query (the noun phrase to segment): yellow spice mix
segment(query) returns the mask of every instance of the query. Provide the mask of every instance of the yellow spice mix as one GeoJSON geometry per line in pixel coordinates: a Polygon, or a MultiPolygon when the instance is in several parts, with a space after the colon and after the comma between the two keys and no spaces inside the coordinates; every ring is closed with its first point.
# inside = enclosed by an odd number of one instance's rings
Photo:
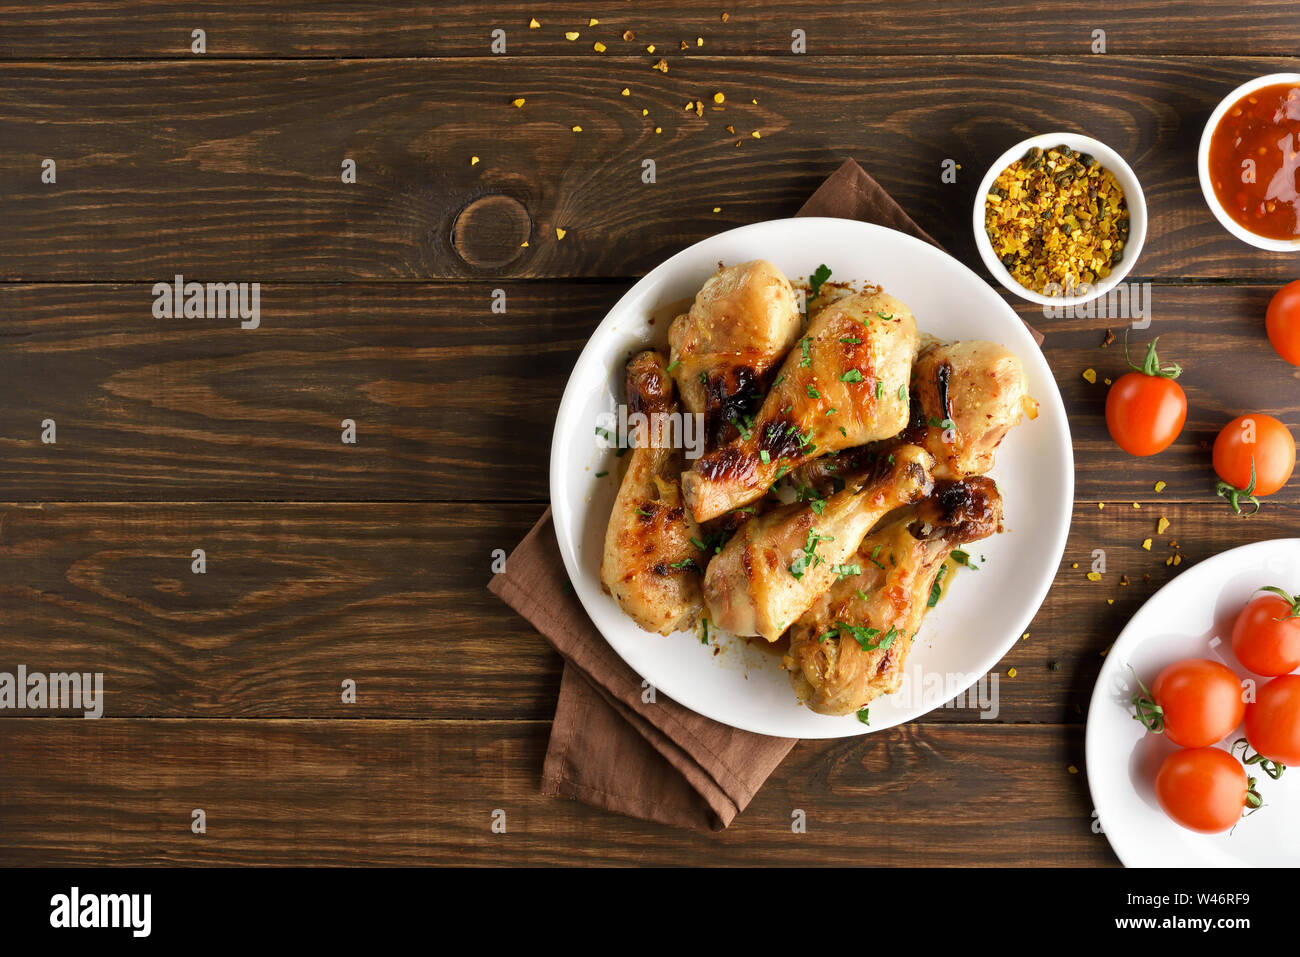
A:
{"type": "Polygon", "coordinates": [[[1067,294],[1082,283],[1091,284],[1106,277],[1122,257],[1129,230],[1129,211],[1121,188],[1112,173],[1091,156],[1063,145],[1043,150],[1036,147],[1000,173],[986,198],[986,231],[995,253],[1017,282],[1026,288],[1048,295],[1067,294]]]}

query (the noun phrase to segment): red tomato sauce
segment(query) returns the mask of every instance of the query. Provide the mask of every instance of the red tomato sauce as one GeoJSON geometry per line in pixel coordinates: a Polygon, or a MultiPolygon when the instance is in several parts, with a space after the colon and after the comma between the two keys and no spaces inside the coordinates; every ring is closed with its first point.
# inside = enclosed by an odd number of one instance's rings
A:
{"type": "Polygon", "coordinates": [[[1286,240],[1300,236],[1300,84],[1277,84],[1248,93],[1229,108],[1212,132],[1208,161],[1210,178],[1217,198],[1231,218],[1250,232],[1269,238],[1286,240]]]}

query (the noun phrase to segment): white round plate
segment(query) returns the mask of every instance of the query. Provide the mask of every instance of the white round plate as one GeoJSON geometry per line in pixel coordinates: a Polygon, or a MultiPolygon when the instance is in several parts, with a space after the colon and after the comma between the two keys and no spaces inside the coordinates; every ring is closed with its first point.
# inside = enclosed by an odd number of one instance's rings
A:
{"type": "Polygon", "coordinates": [[[561,402],[553,438],[550,477],[552,509],[560,550],[575,591],[597,628],[632,669],[662,693],[704,716],[743,730],[797,738],[847,737],[910,721],[956,696],[984,676],[1024,632],[1051,584],[1066,542],[1073,497],[1073,456],[1066,414],[1050,368],[1021,320],[990,286],[952,257],[925,242],[886,228],[850,220],[811,217],[755,223],[711,237],[668,259],[631,288],[602,321],[578,359],[561,402]],[[757,258],[769,259],[797,283],[825,262],[833,271],[832,281],[877,284],[910,305],[920,329],[945,339],[983,339],[1000,343],[1019,355],[1041,414],[1011,431],[1000,449],[994,474],[1005,500],[1005,533],[972,545],[969,551],[988,560],[978,572],[961,569],[916,638],[901,691],[870,704],[870,727],[853,716],[821,716],[799,704],[778,656],[750,641],[716,633],[708,647],[691,631],[664,637],[639,629],[600,588],[599,567],[618,474],[614,451],[600,446],[595,427],[622,402],[624,364],[633,352],[652,344],[664,347],[672,304],[690,300],[718,266],[757,258]]]}
{"type": "MultiPolygon", "coordinates": [[[[1148,686],[1163,667],[1185,658],[1219,659],[1243,677],[1254,677],[1237,662],[1229,643],[1233,620],[1261,585],[1278,585],[1294,592],[1300,589],[1300,538],[1259,542],[1223,552],[1192,567],[1162,587],[1136,613],[1107,654],[1090,702],[1086,734],[1086,763],[1088,782],[1098,820],[1116,855],[1129,867],[1263,867],[1300,865],[1300,779],[1293,768],[1276,781],[1251,768],[1265,805],[1226,834],[1204,835],[1184,829],[1165,815],[1156,801],[1153,781],[1162,760],[1177,747],[1161,735],[1150,734],[1132,716],[1130,700],[1136,686],[1130,665],[1148,686]]],[[[1240,727],[1219,746],[1226,748],[1243,735],[1240,727]]]]}

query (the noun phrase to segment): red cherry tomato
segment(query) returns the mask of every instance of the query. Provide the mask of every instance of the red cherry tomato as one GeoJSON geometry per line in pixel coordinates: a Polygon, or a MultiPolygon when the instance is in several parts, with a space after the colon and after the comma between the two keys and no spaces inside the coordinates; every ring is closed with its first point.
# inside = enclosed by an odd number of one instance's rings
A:
{"type": "Polygon", "coordinates": [[[1187,748],[1203,748],[1222,740],[1240,724],[1245,710],[1240,681],[1232,671],[1219,662],[1207,659],[1187,659],[1170,664],[1158,674],[1148,694],[1136,694],[1133,699],[1139,718],[1151,731],[1162,732],[1177,745],[1187,748]]]}
{"type": "Polygon", "coordinates": [[[1217,436],[1213,449],[1213,466],[1220,480],[1218,494],[1228,499],[1236,511],[1240,511],[1240,500],[1250,501],[1258,508],[1257,496],[1272,494],[1282,488],[1290,479],[1296,463],[1296,446],[1293,436],[1284,424],[1272,416],[1258,413],[1238,417],[1227,424],[1217,436]]]}
{"type": "Polygon", "coordinates": [[[1282,287],[1272,298],[1268,306],[1266,316],[1266,328],[1269,341],[1281,357],[1293,365],[1300,365],[1300,279],[1282,287]]]}
{"type": "Polygon", "coordinates": [[[1259,689],[1257,697],[1246,709],[1245,724],[1247,740],[1253,749],[1268,760],[1284,765],[1300,765],[1300,675],[1283,675],[1268,682],[1259,689]]]}
{"type": "Polygon", "coordinates": [[[1286,674],[1300,667],[1300,595],[1292,596],[1282,590],[1269,587],[1267,593],[1253,599],[1237,617],[1232,634],[1232,648],[1241,664],[1254,673],[1266,676],[1276,676],[1286,674]]]}
{"type": "Polygon", "coordinates": [[[1187,400],[1183,389],[1174,380],[1182,371],[1176,364],[1161,368],[1155,352],[1157,339],[1151,342],[1142,368],[1131,364],[1136,371],[1127,373],[1114,382],[1106,397],[1105,418],[1111,437],[1121,449],[1135,456],[1149,456],[1163,451],[1178,437],[1186,420],[1187,400]]]}
{"type": "Polygon", "coordinates": [[[1250,788],[1248,776],[1240,763],[1229,753],[1217,748],[1198,748],[1175,751],[1164,760],[1155,778],[1155,790],[1159,803],[1169,817],[1182,826],[1201,833],[1216,833],[1228,830],[1240,820],[1247,803],[1247,795],[1250,788]]]}

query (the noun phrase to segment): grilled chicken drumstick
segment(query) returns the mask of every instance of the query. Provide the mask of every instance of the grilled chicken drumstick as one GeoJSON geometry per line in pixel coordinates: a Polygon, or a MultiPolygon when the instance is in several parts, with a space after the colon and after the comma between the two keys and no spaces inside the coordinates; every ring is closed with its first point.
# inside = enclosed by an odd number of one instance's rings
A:
{"type": "Polygon", "coordinates": [[[689,311],[674,319],[669,330],[671,365],[686,412],[704,414],[706,451],[738,435],[736,424],[753,415],[767,391],[778,364],[799,337],[801,318],[795,291],[786,276],[769,261],[755,260],[720,269],[702,287],[689,311]]]}
{"type": "Polygon", "coordinates": [[[816,313],[805,333],[788,356],[754,419],[746,423],[738,438],[700,457],[681,479],[686,504],[697,521],[706,521],[762,496],[779,476],[816,456],[897,435],[909,422],[907,387],[918,344],[916,325],[910,310],[900,301],[885,293],[859,293],[833,301],[816,313]]]}
{"type": "Polygon", "coordinates": [[[1029,396],[1023,369],[1017,357],[1000,345],[987,341],[930,342],[922,346],[913,371],[913,423],[899,440],[922,445],[936,457],[935,478],[956,479],[985,474],[993,468],[995,450],[1010,429],[1026,414],[1032,419],[1037,416],[1037,403],[1029,396]]]}
{"type": "Polygon", "coordinates": [[[772,642],[842,575],[864,536],[890,510],[919,501],[930,493],[932,456],[917,446],[902,446],[892,454],[892,463],[883,460],[875,474],[861,474],[848,483],[845,489],[818,503],[819,509],[805,502],[785,505],[752,519],[739,529],[707,567],[703,591],[713,624],[736,635],[760,635],[772,642]]]}
{"type": "Polygon", "coordinates": [[[799,696],[813,711],[834,716],[856,712],[877,697],[898,690],[913,637],[920,626],[939,567],[959,545],[987,537],[1001,528],[1002,501],[991,478],[979,477],[960,482],[937,482],[933,494],[910,513],[865,537],[852,561],[863,569],[861,574],[842,578],[823,594],[790,630],[790,650],[783,660],[799,696]]]}
{"type": "MultiPolygon", "coordinates": [[[[699,539],[699,529],[685,509],[680,496],[679,478],[684,462],[683,450],[648,445],[648,435],[639,437],[618,492],[608,524],[601,568],[602,586],[641,628],[666,635],[692,625],[702,611],[701,578],[706,558],[691,538],[699,539]]],[[[625,368],[629,413],[643,412],[652,423],[655,415],[676,411],[673,383],[662,355],[652,350],[635,355],[625,368]]]]}

